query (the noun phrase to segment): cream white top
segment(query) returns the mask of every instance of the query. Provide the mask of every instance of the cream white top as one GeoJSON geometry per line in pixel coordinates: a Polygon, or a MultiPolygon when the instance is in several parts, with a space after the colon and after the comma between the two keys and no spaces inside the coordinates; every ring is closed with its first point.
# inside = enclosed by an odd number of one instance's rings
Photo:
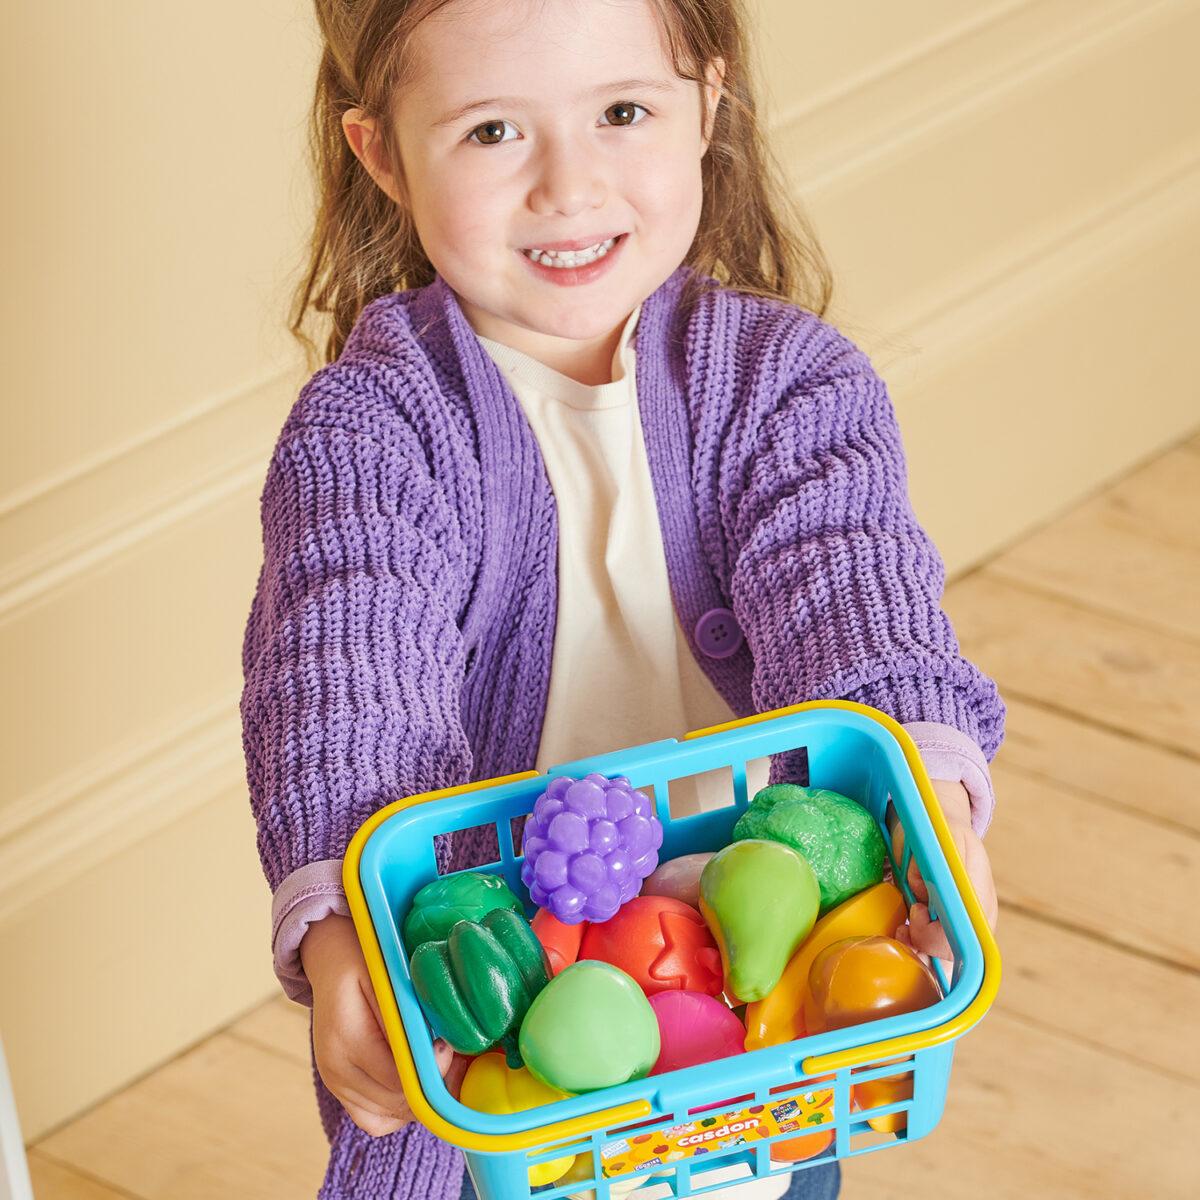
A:
{"type": "MultiPolygon", "coordinates": [[[[696,662],[674,612],[656,504],[637,406],[634,342],[641,304],[628,317],[612,360],[611,383],[584,385],[524,353],[488,338],[479,339],[507,380],[526,415],[543,456],[558,515],[558,602],[548,699],[536,770],[734,720],[735,715],[696,662]]],[[[671,784],[671,813],[678,817],[732,803],[730,775],[724,771],[671,784]]],[[[790,1175],[733,1185],[714,1194],[729,1200],[772,1200],[785,1194],[790,1175]]],[[[750,797],[767,783],[768,762],[751,762],[747,779],[750,797]]]]}
{"type": "MultiPolygon", "coordinates": [[[[734,719],[735,715],[704,673],[689,648],[673,606],[657,510],[637,406],[635,333],[640,304],[626,321],[612,360],[612,382],[585,386],[524,353],[488,338],[479,339],[511,386],[539,443],[558,511],[558,601],[550,683],[537,769],[666,737],[734,719]]],[[[672,787],[671,809],[674,816],[730,804],[730,786],[720,777],[699,777],[672,787]]],[[[751,764],[750,795],[766,784],[767,764],[751,764]]]]}

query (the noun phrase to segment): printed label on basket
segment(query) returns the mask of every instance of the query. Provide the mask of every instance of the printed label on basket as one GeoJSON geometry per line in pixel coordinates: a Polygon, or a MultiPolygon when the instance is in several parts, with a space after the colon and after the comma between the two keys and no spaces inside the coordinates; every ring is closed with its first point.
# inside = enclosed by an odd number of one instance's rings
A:
{"type": "Polygon", "coordinates": [[[804,1133],[832,1121],[833,1089],[820,1089],[783,1098],[768,1104],[697,1118],[684,1124],[605,1143],[601,1149],[603,1175],[610,1177],[633,1171],[657,1169],[686,1158],[783,1133],[804,1133]]]}

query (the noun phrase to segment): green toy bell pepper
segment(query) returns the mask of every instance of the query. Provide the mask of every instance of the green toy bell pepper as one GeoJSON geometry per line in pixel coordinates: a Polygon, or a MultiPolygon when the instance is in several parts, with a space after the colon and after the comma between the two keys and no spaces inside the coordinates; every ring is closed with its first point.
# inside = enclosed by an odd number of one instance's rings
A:
{"type": "Polygon", "coordinates": [[[416,994],[435,1033],[462,1054],[476,1055],[500,1044],[511,1067],[524,1065],[517,1047],[517,1035],[529,1005],[551,978],[547,956],[524,916],[506,909],[495,909],[479,920],[458,921],[445,939],[424,942],[411,954],[410,971],[416,994]]]}
{"type": "Polygon", "coordinates": [[[438,878],[421,888],[416,894],[403,924],[403,939],[410,956],[422,942],[447,938],[455,923],[462,920],[480,920],[490,911],[500,908],[521,912],[521,903],[500,876],[478,872],[462,872],[438,878]]]}

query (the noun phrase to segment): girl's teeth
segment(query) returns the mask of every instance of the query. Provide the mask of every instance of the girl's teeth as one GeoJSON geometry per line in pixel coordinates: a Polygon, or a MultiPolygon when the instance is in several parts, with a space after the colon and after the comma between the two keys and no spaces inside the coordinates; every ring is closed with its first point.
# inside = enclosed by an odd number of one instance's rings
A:
{"type": "Polygon", "coordinates": [[[574,267],[586,264],[606,255],[615,243],[616,237],[581,251],[572,251],[556,252],[539,250],[535,248],[524,252],[535,262],[558,268],[574,267]]]}

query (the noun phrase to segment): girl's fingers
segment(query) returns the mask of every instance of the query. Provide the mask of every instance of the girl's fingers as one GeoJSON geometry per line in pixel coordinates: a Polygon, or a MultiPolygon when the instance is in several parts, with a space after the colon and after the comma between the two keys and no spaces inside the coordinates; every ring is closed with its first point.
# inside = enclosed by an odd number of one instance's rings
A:
{"type": "Polygon", "coordinates": [[[914,858],[909,862],[908,875],[908,883],[916,900],[923,903],[927,903],[929,898],[928,888],[920,872],[916,859],[914,858]]]}
{"type": "Polygon", "coordinates": [[[385,1094],[381,1097],[372,1081],[354,1064],[345,1062],[336,1076],[324,1080],[327,1088],[338,1100],[359,1127],[376,1136],[401,1128],[414,1118],[405,1103],[399,1106],[385,1094]]]}
{"type": "Polygon", "coordinates": [[[991,929],[995,930],[998,917],[998,903],[989,858],[981,840],[975,834],[966,838],[961,849],[964,866],[970,878],[985,917],[991,929]]]}
{"type": "Polygon", "coordinates": [[[920,951],[913,943],[912,932],[910,924],[906,923],[897,928],[894,934],[894,938],[899,942],[915,952],[922,962],[929,966],[929,955],[920,951]]]}
{"type": "MultiPolygon", "coordinates": [[[[351,1062],[351,1066],[357,1070],[358,1089],[347,1088],[348,1093],[352,1091],[358,1101],[381,1116],[399,1119],[402,1126],[415,1118],[402,1090],[402,1085],[396,1075],[394,1089],[377,1077],[383,1070],[379,1057],[373,1055],[369,1061],[351,1062]]],[[[442,1038],[434,1041],[435,1057],[451,1094],[458,1099],[462,1080],[471,1062],[471,1058],[457,1054],[442,1038]]],[[[395,1074],[389,1050],[388,1059],[395,1074]]]]}
{"type": "Polygon", "coordinates": [[[930,916],[928,906],[923,903],[915,903],[910,910],[909,935],[909,945],[922,955],[947,959],[953,959],[953,953],[940,922],[933,921],[930,916]]]}
{"type": "Polygon", "coordinates": [[[356,1046],[352,1059],[374,1082],[383,1091],[396,1095],[402,1094],[402,1086],[390,1047],[386,1041],[381,1038],[369,1036],[360,1040],[356,1046]]]}
{"type": "Polygon", "coordinates": [[[897,823],[892,826],[891,833],[891,845],[893,858],[898,866],[902,860],[904,845],[904,831],[903,826],[897,823]]]}
{"type": "Polygon", "coordinates": [[[360,991],[368,1005],[373,1016],[378,1030],[381,1037],[385,1037],[384,1023],[373,986],[366,980],[360,980],[360,991]]]}
{"type": "Polygon", "coordinates": [[[446,1087],[455,1098],[459,1099],[463,1079],[472,1061],[470,1057],[455,1053],[448,1071],[445,1076],[446,1087]]]}
{"type": "MultiPolygon", "coordinates": [[[[911,905],[908,923],[897,929],[895,939],[915,950],[927,963],[932,956],[941,959],[948,978],[953,968],[954,955],[942,925],[929,917],[929,890],[914,859],[908,864],[907,881],[915,902],[911,905]]],[[[981,840],[970,827],[951,821],[950,826],[956,849],[990,927],[994,930],[998,919],[998,901],[988,855],[981,840]]],[[[905,845],[904,828],[897,823],[891,830],[891,841],[894,858],[898,865],[902,863],[905,845]]]]}
{"type": "Polygon", "coordinates": [[[462,1081],[473,1059],[473,1057],[460,1054],[441,1038],[434,1040],[435,1055],[439,1069],[442,1074],[448,1091],[457,1099],[459,1098],[462,1081]]]}
{"type": "Polygon", "coordinates": [[[346,1063],[343,1090],[348,1093],[353,1092],[360,1103],[382,1116],[399,1119],[403,1125],[414,1118],[399,1083],[394,1090],[380,1084],[361,1062],[351,1060],[346,1063]]]}
{"type": "Polygon", "coordinates": [[[325,1038],[315,1039],[321,1055],[322,1077],[331,1091],[345,1103],[356,1104],[382,1118],[403,1118],[403,1124],[412,1119],[390,1049],[380,1030],[361,990],[355,988],[337,1014],[337,1033],[327,1045],[325,1038]]]}
{"type": "Polygon", "coordinates": [[[369,1107],[352,1098],[353,1092],[336,1096],[355,1125],[373,1137],[381,1137],[403,1128],[408,1122],[399,1118],[381,1115],[369,1107]]]}

